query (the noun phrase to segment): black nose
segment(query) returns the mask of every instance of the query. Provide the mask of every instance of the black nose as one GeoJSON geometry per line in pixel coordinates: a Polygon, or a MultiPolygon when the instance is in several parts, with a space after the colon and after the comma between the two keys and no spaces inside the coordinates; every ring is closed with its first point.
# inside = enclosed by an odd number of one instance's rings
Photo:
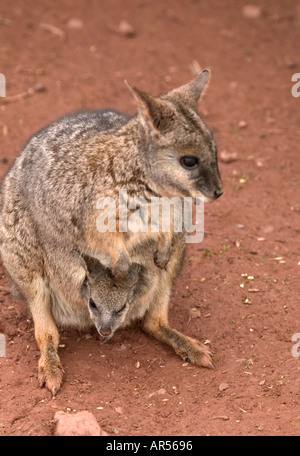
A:
{"type": "Polygon", "coordinates": [[[223,193],[223,191],[221,190],[216,189],[214,192],[214,195],[216,199],[220,197],[223,193]]]}

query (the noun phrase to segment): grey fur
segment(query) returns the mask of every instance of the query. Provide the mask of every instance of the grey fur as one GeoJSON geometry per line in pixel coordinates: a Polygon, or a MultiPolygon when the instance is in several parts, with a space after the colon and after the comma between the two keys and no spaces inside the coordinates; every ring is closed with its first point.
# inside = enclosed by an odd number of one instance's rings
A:
{"type": "Polygon", "coordinates": [[[132,117],[114,110],[99,110],[80,112],[65,116],[37,132],[29,140],[2,183],[0,198],[0,250],[4,266],[29,304],[35,324],[35,335],[42,354],[39,363],[39,382],[45,384],[55,394],[61,385],[62,371],[57,352],[59,336],[56,324],[84,327],[94,322],[99,329],[111,327],[111,336],[117,327],[126,325],[139,318],[145,330],[172,346],[177,353],[200,365],[211,365],[209,353],[205,346],[169,328],[167,318],[168,303],[172,284],[178,272],[184,252],[184,233],[174,234],[172,226],[169,233],[98,233],[96,222],[99,212],[96,208],[99,197],[109,197],[116,201],[122,188],[127,190],[129,196],[138,196],[150,201],[152,196],[202,196],[211,201],[223,191],[218,169],[216,147],[209,130],[197,113],[197,104],[210,75],[205,69],[194,81],[156,99],[136,89],[131,89],[138,103],[139,113],[132,117]],[[81,255],[95,258],[111,271],[112,277],[108,274],[90,288],[91,296],[95,297],[100,310],[96,321],[88,311],[87,300],[79,293],[86,274],[75,256],[74,249],[81,255]],[[193,170],[185,170],[180,163],[181,156],[196,156],[199,166],[193,170]],[[107,317],[120,303],[123,298],[129,303],[119,321],[107,317]],[[136,285],[129,281],[132,263],[141,264],[142,272],[136,285]],[[117,294],[113,292],[115,284],[121,291],[117,294]]]}

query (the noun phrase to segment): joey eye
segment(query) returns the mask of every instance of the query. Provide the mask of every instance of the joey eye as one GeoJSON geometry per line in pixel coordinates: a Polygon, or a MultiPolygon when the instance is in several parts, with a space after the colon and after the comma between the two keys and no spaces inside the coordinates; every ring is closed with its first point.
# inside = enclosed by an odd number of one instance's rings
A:
{"type": "Polygon", "coordinates": [[[180,162],[181,166],[185,169],[190,170],[194,169],[198,167],[198,158],[193,156],[183,156],[185,157],[181,157],[180,162]]]}
{"type": "Polygon", "coordinates": [[[121,309],[120,309],[115,313],[119,315],[121,314],[125,311],[126,307],[126,304],[122,306],[121,309]]]}
{"type": "Polygon", "coordinates": [[[89,286],[88,278],[87,275],[82,283],[82,287],[83,289],[87,289],[89,286]]]}
{"type": "Polygon", "coordinates": [[[89,300],[89,306],[92,310],[96,310],[97,308],[96,304],[95,303],[91,297],[89,300]]]}

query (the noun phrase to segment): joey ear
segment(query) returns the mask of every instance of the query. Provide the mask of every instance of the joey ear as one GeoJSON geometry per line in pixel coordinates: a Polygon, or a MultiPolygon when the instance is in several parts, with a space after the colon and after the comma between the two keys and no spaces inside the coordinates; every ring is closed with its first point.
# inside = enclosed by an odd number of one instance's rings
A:
{"type": "Polygon", "coordinates": [[[166,99],[178,99],[189,105],[193,110],[197,111],[199,101],[204,92],[204,91],[207,86],[210,79],[211,71],[205,68],[195,79],[188,83],[172,91],[166,95],[166,99]]]}
{"type": "Polygon", "coordinates": [[[100,263],[100,261],[95,258],[85,254],[81,254],[76,250],[74,250],[81,266],[83,268],[87,275],[92,277],[98,275],[102,272],[105,271],[105,267],[100,263]]]}
{"type": "Polygon", "coordinates": [[[73,249],[73,251],[76,255],[79,262],[79,263],[86,273],[86,274],[90,274],[89,273],[86,262],[84,260],[82,255],[75,249],[73,249]]]}
{"type": "Polygon", "coordinates": [[[131,263],[130,269],[128,275],[126,279],[128,281],[133,285],[137,283],[139,279],[140,275],[141,267],[138,263],[133,263],[132,265],[131,263]]]}

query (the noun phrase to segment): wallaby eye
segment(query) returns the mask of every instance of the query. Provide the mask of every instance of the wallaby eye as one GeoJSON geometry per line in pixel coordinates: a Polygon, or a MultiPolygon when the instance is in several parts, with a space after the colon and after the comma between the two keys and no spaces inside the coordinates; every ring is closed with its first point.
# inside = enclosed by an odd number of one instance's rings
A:
{"type": "Polygon", "coordinates": [[[89,300],[89,306],[92,310],[96,310],[97,308],[96,304],[95,303],[91,297],[89,300]]]}
{"type": "Polygon", "coordinates": [[[181,166],[186,169],[189,170],[190,170],[194,169],[198,167],[198,158],[193,156],[183,156],[185,157],[181,157],[180,162],[181,166]]]}
{"type": "Polygon", "coordinates": [[[119,314],[122,314],[125,310],[126,308],[126,304],[122,306],[121,309],[120,309],[115,313],[119,314]]]}

